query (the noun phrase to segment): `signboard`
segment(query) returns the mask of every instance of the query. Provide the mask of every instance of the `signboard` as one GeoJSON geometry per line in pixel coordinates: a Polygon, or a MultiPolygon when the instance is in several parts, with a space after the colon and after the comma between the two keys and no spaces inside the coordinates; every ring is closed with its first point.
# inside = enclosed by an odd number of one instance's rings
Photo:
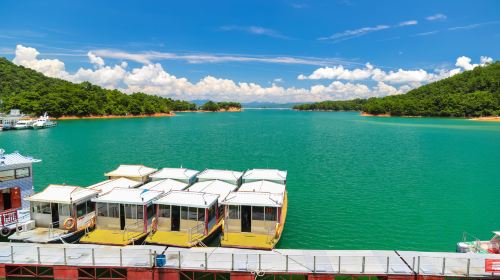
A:
{"type": "Polygon", "coordinates": [[[7,226],[5,225],[13,224],[17,222],[17,211],[15,208],[14,210],[10,210],[0,213],[1,217],[1,221],[0,221],[2,226],[7,226]]]}
{"type": "Polygon", "coordinates": [[[485,271],[487,272],[496,273],[500,273],[500,259],[485,259],[485,271]]]}

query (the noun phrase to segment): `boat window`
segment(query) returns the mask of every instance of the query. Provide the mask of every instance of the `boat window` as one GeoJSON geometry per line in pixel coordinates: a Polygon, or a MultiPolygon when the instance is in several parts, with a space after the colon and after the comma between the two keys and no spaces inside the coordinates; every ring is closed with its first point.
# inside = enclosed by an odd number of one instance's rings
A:
{"type": "Polygon", "coordinates": [[[181,207],[181,219],[187,220],[187,216],[188,208],[186,207],[181,207]]]}
{"type": "Polygon", "coordinates": [[[198,208],[198,221],[205,221],[205,209],[201,208],[198,208]]]}
{"type": "Polygon", "coordinates": [[[71,216],[70,205],[66,204],[58,204],[58,210],[59,216],[71,216]]]}
{"type": "Polygon", "coordinates": [[[149,205],[147,208],[147,219],[151,219],[154,215],[154,207],[153,205],[149,205]]]}
{"type": "Polygon", "coordinates": [[[79,217],[84,216],[87,212],[87,206],[86,202],[82,202],[84,203],[77,204],[77,217],[79,217]]]}
{"type": "Polygon", "coordinates": [[[135,205],[131,205],[125,204],[127,205],[124,205],[125,214],[125,218],[128,219],[137,219],[137,206],[135,205]]]}
{"type": "Polygon", "coordinates": [[[188,208],[188,219],[190,220],[197,221],[197,208],[188,208]]]}
{"type": "Polygon", "coordinates": [[[119,216],[119,204],[115,203],[109,203],[108,206],[108,216],[111,217],[118,218],[119,216]]]}
{"type": "Polygon", "coordinates": [[[143,205],[139,205],[141,206],[137,206],[137,216],[139,219],[143,219],[144,215],[143,213],[144,207],[143,205]]]}
{"type": "Polygon", "coordinates": [[[97,206],[98,216],[106,216],[104,217],[108,216],[108,214],[107,203],[97,203],[97,206]]]}
{"type": "Polygon", "coordinates": [[[29,177],[30,175],[30,170],[27,166],[26,168],[20,168],[15,170],[15,175],[16,179],[18,178],[22,178],[29,177]]]}
{"type": "Polygon", "coordinates": [[[15,179],[15,171],[13,170],[2,170],[4,171],[0,171],[0,182],[11,180],[15,179]]]}
{"type": "Polygon", "coordinates": [[[264,207],[254,207],[256,206],[252,207],[252,219],[255,220],[264,220],[264,207]]]}
{"type": "Polygon", "coordinates": [[[276,221],[277,219],[277,208],[275,207],[265,207],[265,220],[268,221],[276,221]]]}
{"type": "Polygon", "coordinates": [[[170,205],[159,205],[159,215],[157,216],[165,218],[170,218],[170,205]]]}
{"type": "Polygon", "coordinates": [[[240,219],[240,215],[239,206],[237,205],[230,205],[229,208],[229,219],[240,219]]]}
{"type": "Polygon", "coordinates": [[[95,211],[95,204],[91,201],[89,200],[86,202],[87,206],[87,213],[89,213],[95,211]]]}

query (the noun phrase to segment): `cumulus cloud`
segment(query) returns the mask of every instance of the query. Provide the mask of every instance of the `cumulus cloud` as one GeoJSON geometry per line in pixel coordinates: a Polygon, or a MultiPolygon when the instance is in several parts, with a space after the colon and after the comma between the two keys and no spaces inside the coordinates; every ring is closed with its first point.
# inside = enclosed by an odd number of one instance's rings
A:
{"type": "Polygon", "coordinates": [[[63,78],[67,75],[65,70],[65,66],[63,62],[57,59],[38,59],[39,52],[34,48],[29,47],[25,47],[21,45],[16,45],[15,56],[13,60],[13,63],[24,66],[45,74],[50,77],[63,78]]]}
{"type": "Polygon", "coordinates": [[[100,67],[104,66],[105,63],[103,59],[102,58],[97,56],[91,52],[87,52],[89,53],[87,54],[91,63],[95,65],[97,66],[95,67],[100,67]]]}
{"type": "Polygon", "coordinates": [[[431,21],[443,21],[447,19],[447,16],[443,14],[439,13],[426,17],[426,20],[431,21]]]}

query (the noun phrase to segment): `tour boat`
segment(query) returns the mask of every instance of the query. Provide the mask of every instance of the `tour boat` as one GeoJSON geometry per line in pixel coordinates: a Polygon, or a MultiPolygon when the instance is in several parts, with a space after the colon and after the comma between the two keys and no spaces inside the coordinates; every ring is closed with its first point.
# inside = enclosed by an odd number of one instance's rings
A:
{"type": "Polygon", "coordinates": [[[142,185],[143,183],[126,178],[120,177],[122,178],[111,179],[100,182],[90,186],[87,188],[92,189],[98,191],[99,195],[102,195],[107,193],[111,191],[112,189],[117,188],[136,188],[142,185]]]}
{"type": "Polygon", "coordinates": [[[15,233],[8,237],[12,241],[20,241],[34,243],[76,242],[85,232],[93,228],[95,219],[95,213],[93,204],[90,199],[97,196],[97,191],[76,186],[60,185],[50,185],[42,191],[25,199],[30,202],[31,208],[31,220],[25,224],[18,227],[15,233]]]}
{"type": "Polygon", "coordinates": [[[220,232],[223,210],[219,205],[220,201],[231,192],[237,189],[237,186],[223,181],[214,180],[195,183],[184,191],[173,191],[167,194],[162,198],[156,201],[157,208],[154,226],[155,232],[146,239],[147,243],[181,247],[191,247],[199,245],[203,246],[220,232]]]}
{"type": "Polygon", "coordinates": [[[33,124],[36,121],[32,119],[22,119],[18,121],[17,122],[13,128],[17,130],[27,129],[31,129],[33,124]]]}
{"type": "Polygon", "coordinates": [[[104,175],[110,179],[114,179],[123,177],[140,182],[144,183],[150,181],[149,175],[157,171],[157,169],[152,168],[141,165],[121,165],[116,169],[104,175]]]}
{"type": "Polygon", "coordinates": [[[50,120],[50,119],[46,112],[44,115],[39,117],[32,125],[33,128],[36,129],[46,128],[53,127],[57,125],[57,123],[50,120]]]}
{"type": "MultiPolygon", "coordinates": [[[[281,183],[286,183],[286,176],[283,178],[284,173],[277,170],[269,170],[265,172],[261,171],[256,172],[266,176],[252,176],[252,178],[246,178],[251,182],[243,183],[238,191],[230,193],[221,203],[225,208],[225,211],[221,242],[222,247],[229,247],[259,249],[265,249],[270,250],[274,248],[281,238],[286,218],[287,210],[287,196],[286,185],[281,183]],[[267,179],[258,181],[259,177],[267,179]]],[[[245,173],[254,172],[250,170],[245,173]]],[[[245,174],[242,179],[245,180],[245,174]]]]}
{"type": "Polygon", "coordinates": [[[97,215],[96,220],[96,225],[94,230],[85,234],[80,240],[81,243],[87,243],[107,245],[116,245],[123,246],[133,244],[141,244],[147,235],[151,230],[154,213],[154,208],[153,201],[158,198],[163,193],[157,191],[134,188],[113,188],[112,190],[91,200],[96,204],[97,215]]]}
{"type": "Polygon", "coordinates": [[[9,235],[16,229],[16,224],[24,224],[30,220],[29,204],[23,198],[33,194],[33,171],[32,164],[40,162],[40,160],[21,155],[17,151],[6,155],[4,150],[0,148],[0,234],[3,238],[9,235]]]}
{"type": "Polygon", "coordinates": [[[471,241],[467,241],[467,234],[464,234],[464,241],[457,243],[457,252],[464,253],[470,253],[468,252],[475,253],[496,254],[500,254],[500,231],[493,231],[493,236],[490,240],[486,241],[482,241],[478,239],[471,241]]]}
{"type": "Polygon", "coordinates": [[[222,181],[239,186],[241,182],[241,177],[243,174],[242,172],[229,170],[207,169],[205,169],[205,170],[196,175],[197,181],[198,182],[217,180],[222,181]]]}
{"type": "Polygon", "coordinates": [[[183,190],[188,187],[188,184],[183,182],[178,181],[171,179],[163,179],[165,180],[153,181],[152,181],[143,185],[139,187],[140,189],[157,191],[165,193],[167,193],[174,190],[183,190]]]}
{"type": "Polygon", "coordinates": [[[170,179],[182,182],[187,184],[190,185],[194,183],[196,179],[196,175],[200,172],[199,171],[185,168],[163,168],[149,176],[154,181],[162,180],[166,179],[170,179]]]}

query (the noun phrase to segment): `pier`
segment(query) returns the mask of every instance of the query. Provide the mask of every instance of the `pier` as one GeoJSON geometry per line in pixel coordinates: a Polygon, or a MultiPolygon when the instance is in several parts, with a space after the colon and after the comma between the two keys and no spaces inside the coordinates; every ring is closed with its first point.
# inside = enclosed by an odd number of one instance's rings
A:
{"type": "Polygon", "coordinates": [[[209,247],[202,247],[187,249],[158,246],[127,246],[123,247],[86,244],[50,244],[0,243],[0,278],[29,277],[52,279],[164,279],[172,280],[187,279],[193,280],[205,278],[242,280],[263,279],[299,279],[330,280],[338,277],[372,279],[426,279],[469,278],[500,279],[500,255],[485,254],[434,252],[356,250],[306,250],[278,249],[271,251],[209,247]]]}

